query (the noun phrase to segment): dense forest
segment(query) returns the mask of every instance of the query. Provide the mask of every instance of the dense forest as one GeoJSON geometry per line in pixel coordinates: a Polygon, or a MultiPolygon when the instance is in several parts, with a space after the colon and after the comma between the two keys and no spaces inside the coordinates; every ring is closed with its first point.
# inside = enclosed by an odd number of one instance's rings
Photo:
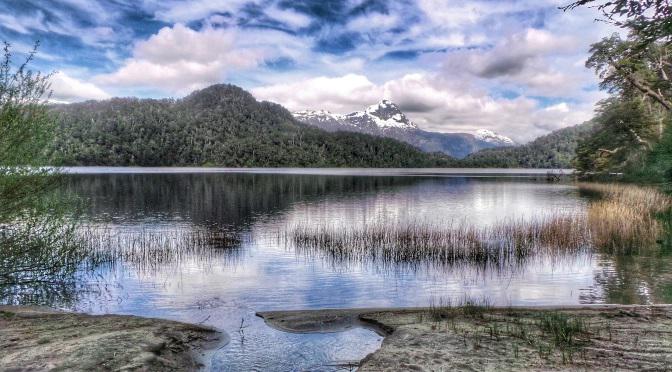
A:
{"type": "Polygon", "coordinates": [[[623,175],[625,180],[672,185],[672,90],[672,8],[667,1],[607,0],[579,0],[567,6],[565,10],[588,5],[602,12],[602,20],[622,28],[624,35],[616,33],[597,42],[592,45],[586,67],[594,70],[600,80],[600,87],[610,93],[610,97],[599,103],[592,133],[578,143],[575,164],[577,171],[587,176],[598,176],[617,173],[623,175]]]}
{"type": "Polygon", "coordinates": [[[67,165],[148,166],[174,166],[179,165],[249,167],[490,167],[571,168],[578,141],[589,132],[591,125],[585,124],[557,131],[522,146],[482,150],[460,161],[439,153],[426,153],[393,139],[349,132],[327,132],[296,121],[289,112],[277,104],[256,101],[248,92],[231,85],[213,85],[179,100],[123,98],[54,106],[51,111],[57,114],[59,126],[52,150],[59,164],[67,165]]]}
{"type": "Polygon", "coordinates": [[[174,166],[179,165],[245,167],[442,167],[454,165],[454,160],[442,154],[425,153],[399,141],[355,133],[329,133],[297,122],[288,111],[279,105],[267,102],[258,102],[251,94],[235,86],[220,84],[197,91],[182,99],[146,99],[124,98],[55,106],[51,109],[58,115],[59,131],[52,150],[59,163],[65,165],[150,166],[174,166]]]}
{"type": "Polygon", "coordinates": [[[460,162],[463,167],[483,167],[506,168],[518,167],[525,168],[572,168],[578,143],[589,136],[592,132],[594,126],[592,122],[587,122],[582,124],[558,130],[538,138],[527,144],[518,146],[487,149],[471,154],[460,162]]]}

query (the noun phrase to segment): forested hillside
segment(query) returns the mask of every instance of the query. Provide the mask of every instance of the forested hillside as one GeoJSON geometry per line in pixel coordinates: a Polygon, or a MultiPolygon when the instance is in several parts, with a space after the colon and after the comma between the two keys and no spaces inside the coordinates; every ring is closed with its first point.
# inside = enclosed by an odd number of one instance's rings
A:
{"type": "Polygon", "coordinates": [[[589,57],[586,61],[586,67],[593,69],[600,80],[599,86],[611,95],[597,105],[596,115],[593,119],[596,127],[591,135],[578,144],[576,166],[579,172],[588,177],[621,174],[625,180],[663,185],[672,191],[672,79],[672,26],[672,6],[666,1],[606,0],[579,0],[567,7],[591,6],[600,9],[606,19],[623,29],[621,34],[613,34],[591,45],[589,57]]]}
{"type": "Polygon", "coordinates": [[[212,165],[234,167],[440,167],[453,165],[453,160],[445,155],[428,154],[395,140],[354,133],[330,133],[297,122],[287,110],[277,104],[256,101],[250,93],[231,85],[214,85],[177,100],[164,100],[124,98],[55,106],[51,109],[58,115],[60,129],[52,150],[63,165],[76,165],[141,166],[212,165]]]}
{"type": "Polygon", "coordinates": [[[539,138],[525,145],[490,149],[485,149],[470,155],[461,162],[463,166],[472,167],[501,167],[508,168],[512,167],[533,168],[572,168],[577,147],[579,142],[591,134],[593,125],[590,121],[576,126],[561,129],[539,138]]]}

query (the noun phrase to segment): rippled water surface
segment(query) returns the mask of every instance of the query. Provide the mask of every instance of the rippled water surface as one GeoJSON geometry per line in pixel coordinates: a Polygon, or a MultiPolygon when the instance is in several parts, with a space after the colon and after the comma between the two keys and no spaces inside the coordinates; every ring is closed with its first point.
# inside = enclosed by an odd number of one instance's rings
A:
{"type": "MultiPolygon", "coordinates": [[[[227,332],[232,341],[209,357],[213,370],[343,370],[380,346],[381,337],[365,328],[329,334],[290,334],[269,328],[254,313],[267,310],[399,306],[426,306],[436,298],[487,297],[498,305],[541,305],[616,302],[626,303],[669,302],[672,295],[672,282],[655,278],[670,278],[669,259],[622,258],[588,254],[560,257],[538,257],[515,266],[495,269],[464,265],[451,267],[377,265],[369,263],[340,262],[326,255],[298,252],[278,238],[289,227],[311,225],[357,225],[378,221],[407,222],[420,221],[435,224],[463,223],[484,226],[512,219],[529,219],[553,213],[582,213],[588,200],[571,184],[545,182],[545,177],[478,177],[433,172],[355,171],[272,171],[242,173],[156,170],[149,173],[129,173],[115,168],[68,175],[66,190],[85,199],[84,221],[120,234],[154,236],[193,231],[225,231],[239,242],[232,248],[185,252],[170,258],[124,259],[97,269],[95,276],[85,276],[93,289],[78,296],[72,307],[94,313],[110,312],[166,318],[210,325],[227,332]]],[[[128,244],[132,240],[120,240],[118,244],[128,244]]]]}

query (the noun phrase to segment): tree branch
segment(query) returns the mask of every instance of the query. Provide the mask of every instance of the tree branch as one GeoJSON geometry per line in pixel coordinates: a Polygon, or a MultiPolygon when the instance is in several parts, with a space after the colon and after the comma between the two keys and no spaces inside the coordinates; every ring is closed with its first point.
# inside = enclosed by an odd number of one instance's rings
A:
{"type": "Polygon", "coordinates": [[[636,77],[632,74],[626,74],[625,77],[632,85],[646,95],[652,98],[659,103],[669,111],[672,111],[672,102],[668,101],[667,99],[650,88],[643,83],[636,77]]]}
{"type": "Polygon", "coordinates": [[[649,149],[651,149],[651,144],[647,141],[643,139],[631,128],[630,127],[629,131],[634,137],[637,142],[642,145],[649,149]]]}
{"type": "Polygon", "coordinates": [[[624,147],[620,146],[622,147],[618,147],[612,150],[600,148],[597,151],[601,154],[598,156],[602,157],[605,153],[609,155],[611,155],[615,154],[623,149],[624,147]]]}

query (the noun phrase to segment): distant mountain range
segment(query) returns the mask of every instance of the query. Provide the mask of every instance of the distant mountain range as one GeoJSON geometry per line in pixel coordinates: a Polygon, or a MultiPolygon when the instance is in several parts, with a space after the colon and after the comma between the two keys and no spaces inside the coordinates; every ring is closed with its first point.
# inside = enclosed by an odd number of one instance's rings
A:
{"type": "Polygon", "coordinates": [[[462,167],[522,168],[573,168],[573,162],[577,148],[580,142],[591,135],[594,129],[594,123],[589,121],[582,124],[557,130],[534,140],[526,144],[517,146],[485,149],[470,155],[460,161],[462,167]]]}
{"type": "Polygon", "coordinates": [[[330,132],[342,131],[363,133],[381,137],[392,138],[409,144],[426,152],[441,152],[456,158],[463,158],[482,149],[510,146],[515,146],[514,140],[485,129],[478,130],[475,134],[463,133],[442,133],[422,130],[405,115],[396,104],[388,100],[382,100],[378,104],[370,106],[364,110],[342,115],[322,110],[315,111],[309,110],[294,112],[294,117],[299,121],[330,132]]]}
{"type": "Polygon", "coordinates": [[[59,129],[51,150],[59,165],[160,166],[195,165],[241,167],[528,167],[545,168],[570,167],[578,143],[591,132],[592,125],[588,123],[556,131],[524,145],[516,145],[509,139],[484,129],[473,134],[459,133],[436,133],[421,130],[391,102],[383,101],[362,111],[344,115],[337,115],[322,111],[305,111],[292,114],[280,105],[258,101],[249,93],[233,85],[219,84],[197,91],[181,99],[151,99],[121,98],[51,106],[50,110],[58,117],[59,129]],[[445,154],[457,156],[469,155],[459,160],[445,154]]]}
{"type": "Polygon", "coordinates": [[[247,167],[447,167],[456,165],[455,160],[444,154],[424,152],[410,145],[396,140],[359,133],[342,132],[332,133],[298,122],[289,111],[277,104],[257,101],[251,94],[238,87],[225,84],[218,84],[196,91],[181,99],[154,99],[120,98],[52,106],[51,111],[58,116],[59,129],[52,150],[57,161],[64,165],[149,166],[177,166],[181,165],[247,167]]]}

